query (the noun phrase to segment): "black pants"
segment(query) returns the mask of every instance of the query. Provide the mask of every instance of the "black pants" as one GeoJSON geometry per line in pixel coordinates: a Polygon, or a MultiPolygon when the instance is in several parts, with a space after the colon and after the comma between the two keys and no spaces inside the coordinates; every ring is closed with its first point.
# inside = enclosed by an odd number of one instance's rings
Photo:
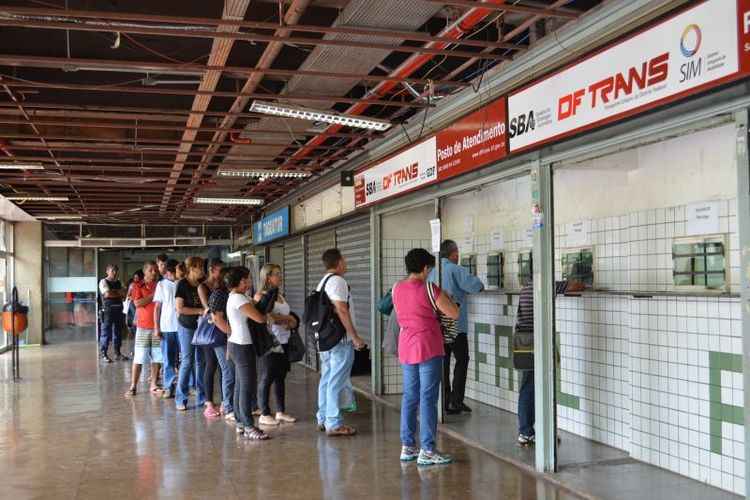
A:
{"type": "Polygon", "coordinates": [[[213,402],[214,387],[215,377],[218,366],[218,361],[213,347],[201,346],[202,347],[205,366],[204,373],[204,383],[205,397],[207,402],[213,402]]]}
{"type": "Polygon", "coordinates": [[[257,358],[252,344],[245,345],[241,345],[229,342],[229,355],[234,363],[235,367],[234,411],[237,422],[246,427],[253,426],[253,420],[252,411],[257,405],[257,373],[256,366],[257,358]]]}
{"type": "Polygon", "coordinates": [[[259,385],[259,393],[258,398],[263,415],[271,415],[270,404],[270,389],[273,384],[278,412],[285,412],[285,379],[290,366],[287,353],[287,345],[283,345],[284,353],[270,353],[263,357],[261,361],[261,373],[259,385]]]}
{"type": "Polygon", "coordinates": [[[443,368],[444,407],[451,406],[458,409],[464,402],[466,383],[469,361],[468,337],[466,333],[459,333],[452,344],[445,344],[445,350],[446,354],[444,359],[443,368]],[[455,357],[456,361],[454,369],[452,387],[450,383],[450,371],[451,353],[455,357]]]}

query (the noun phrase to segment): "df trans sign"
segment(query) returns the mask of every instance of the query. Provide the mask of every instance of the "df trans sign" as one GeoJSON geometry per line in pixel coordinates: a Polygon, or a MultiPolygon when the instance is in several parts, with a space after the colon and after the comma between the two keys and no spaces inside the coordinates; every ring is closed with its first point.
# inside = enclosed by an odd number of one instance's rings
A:
{"type": "Polygon", "coordinates": [[[596,52],[581,61],[553,74],[510,95],[508,99],[509,115],[508,133],[511,153],[519,152],[644,112],[744,76],[748,73],[748,32],[750,28],[749,0],[707,0],[596,52]]]}

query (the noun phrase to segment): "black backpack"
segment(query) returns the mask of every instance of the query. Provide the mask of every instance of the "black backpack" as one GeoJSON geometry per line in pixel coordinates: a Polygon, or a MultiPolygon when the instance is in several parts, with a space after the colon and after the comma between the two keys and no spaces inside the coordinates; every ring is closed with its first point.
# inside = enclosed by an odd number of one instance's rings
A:
{"type": "Polygon", "coordinates": [[[316,341],[320,352],[329,351],[339,343],[346,333],[344,327],[335,311],[333,304],[325,291],[325,288],[328,281],[334,274],[329,274],[323,282],[319,290],[315,290],[305,299],[304,322],[307,334],[313,335],[316,341]]]}

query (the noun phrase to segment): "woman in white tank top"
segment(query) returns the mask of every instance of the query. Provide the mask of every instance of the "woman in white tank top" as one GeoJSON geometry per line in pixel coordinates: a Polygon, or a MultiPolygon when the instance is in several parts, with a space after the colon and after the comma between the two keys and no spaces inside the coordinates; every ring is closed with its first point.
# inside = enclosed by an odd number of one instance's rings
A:
{"type": "Polygon", "coordinates": [[[260,301],[263,296],[269,294],[276,296],[272,312],[268,315],[271,321],[271,332],[279,344],[261,359],[261,371],[258,396],[262,414],[258,423],[262,425],[276,426],[282,423],[294,423],[297,419],[285,413],[285,381],[286,375],[290,368],[287,351],[291,330],[297,327],[297,319],[291,315],[291,309],[288,303],[280,292],[282,280],[282,271],[279,265],[271,264],[265,264],[261,270],[260,275],[261,289],[255,296],[255,302],[260,301]],[[273,385],[276,398],[277,411],[274,418],[271,412],[269,402],[271,385],[273,385]]]}

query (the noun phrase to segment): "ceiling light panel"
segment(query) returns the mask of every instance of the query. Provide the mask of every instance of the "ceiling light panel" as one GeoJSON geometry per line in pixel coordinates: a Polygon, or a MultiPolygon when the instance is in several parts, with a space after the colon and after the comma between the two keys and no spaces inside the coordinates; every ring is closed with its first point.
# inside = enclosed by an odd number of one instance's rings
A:
{"type": "Polygon", "coordinates": [[[0,163],[0,170],[43,170],[44,168],[43,164],[39,163],[0,163]]]}
{"type": "Polygon", "coordinates": [[[367,118],[357,116],[333,113],[316,110],[311,110],[255,101],[254,101],[248,111],[269,115],[306,120],[317,122],[322,122],[357,128],[380,131],[386,131],[391,127],[391,123],[387,121],[367,118]]]}
{"type": "Polygon", "coordinates": [[[246,170],[240,169],[221,169],[217,172],[217,176],[224,177],[264,178],[305,178],[311,176],[310,172],[299,170],[279,170],[257,169],[250,169],[246,170]]]}
{"type": "Polygon", "coordinates": [[[29,196],[18,195],[14,196],[5,196],[5,199],[12,201],[46,201],[55,202],[55,201],[66,202],[70,199],[66,196],[29,196]]]}
{"type": "Polygon", "coordinates": [[[264,204],[264,200],[259,198],[232,198],[210,197],[198,197],[194,199],[194,203],[199,204],[215,204],[238,205],[247,205],[258,206],[264,204]]]}

